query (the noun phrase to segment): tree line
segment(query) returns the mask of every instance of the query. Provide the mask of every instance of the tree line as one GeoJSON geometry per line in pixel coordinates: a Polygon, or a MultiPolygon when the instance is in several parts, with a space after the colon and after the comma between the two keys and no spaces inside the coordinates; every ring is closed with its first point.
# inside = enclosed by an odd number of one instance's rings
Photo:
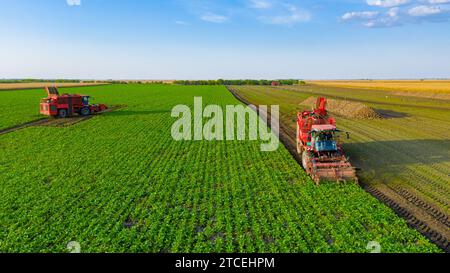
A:
{"type": "Polygon", "coordinates": [[[266,86],[275,84],[278,85],[288,85],[301,84],[305,84],[305,82],[300,80],[289,79],[283,80],[252,80],[248,79],[244,80],[226,80],[221,79],[217,80],[182,80],[174,81],[174,84],[183,85],[261,85],[266,86]]]}
{"type": "Polygon", "coordinates": [[[0,79],[0,83],[34,83],[38,82],[43,83],[89,83],[94,83],[97,81],[93,80],[87,80],[69,79],[0,79]]]}
{"type": "MultiPolygon", "coordinates": [[[[307,84],[301,80],[290,79],[274,80],[253,80],[249,79],[243,80],[226,80],[220,79],[218,80],[178,80],[173,82],[174,84],[181,85],[259,85],[263,86],[278,85],[286,85],[303,84],[307,84]]],[[[113,80],[103,80],[101,81],[91,80],[63,79],[0,79],[0,83],[34,83],[38,82],[61,83],[96,83],[119,84],[128,84],[132,83],[137,84],[164,84],[164,81],[154,81],[150,82],[144,81],[135,81],[113,80]]]]}

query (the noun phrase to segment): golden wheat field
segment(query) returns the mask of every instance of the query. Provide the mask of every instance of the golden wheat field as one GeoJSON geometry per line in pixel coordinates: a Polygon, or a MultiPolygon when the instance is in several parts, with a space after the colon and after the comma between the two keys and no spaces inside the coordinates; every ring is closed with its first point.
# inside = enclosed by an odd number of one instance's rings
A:
{"type": "Polygon", "coordinates": [[[450,80],[373,80],[375,81],[367,80],[359,80],[347,81],[341,80],[343,81],[311,81],[307,83],[323,86],[358,89],[367,89],[391,91],[397,95],[409,95],[440,99],[450,99],[450,80]]]}
{"type": "Polygon", "coordinates": [[[27,89],[31,89],[42,88],[47,86],[68,87],[90,86],[100,85],[103,83],[61,83],[41,82],[36,82],[32,83],[0,83],[0,90],[10,90],[27,89]]]}

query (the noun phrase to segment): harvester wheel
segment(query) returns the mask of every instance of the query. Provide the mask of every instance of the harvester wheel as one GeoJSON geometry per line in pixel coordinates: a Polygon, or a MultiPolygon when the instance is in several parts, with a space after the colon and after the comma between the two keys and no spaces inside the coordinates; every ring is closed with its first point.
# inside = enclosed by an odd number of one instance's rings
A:
{"type": "Polygon", "coordinates": [[[300,140],[298,139],[300,139],[299,132],[299,127],[297,123],[296,143],[297,151],[298,154],[302,154],[303,149],[302,148],[302,144],[300,140]]]}
{"type": "Polygon", "coordinates": [[[87,107],[85,107],[80,110],[80,115],[83,116],[89,116],[91,114],[91,110],[87,107]]]}
{"type": "Polygon", "coordinates": [[[303,168],[307,171],[308,174],[310,174],[311,166],[311,161],[310,163],[311,157],[309,152],[305,150],[302,155],[302,164],[303,168]]]}
{"type": "Polygon", "coordinates": [[[68,116],[68,112],[67,109],[60,109],[58,112],[58,117],[61,118],[66,118],[68,116]]]}
{"type": "Polygon", "coordinates": [[[314,182],[318,187],[320,184],[320,178],[316,177],[314,178],[314,182]]]}

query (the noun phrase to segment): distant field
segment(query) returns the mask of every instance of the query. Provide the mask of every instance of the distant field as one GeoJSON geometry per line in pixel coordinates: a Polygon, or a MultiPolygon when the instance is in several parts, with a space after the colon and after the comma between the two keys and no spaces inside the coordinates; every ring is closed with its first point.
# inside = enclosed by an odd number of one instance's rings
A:
{"type": "Polygon", "coordinates": [[[360,89],[369,89],[376,90],[393,91],[394,93],[399,95],[404,94],[422,97],[445,99],[450,99],[450,80],[426,80],[422,81],[418,80],[412,81],[401,80],[383,81],[370,81],[311,81],[309,83],[321,86],[360,89]]]}
{"type": "Polygon", "coordinates": [[[55,83],[44,82],[40,83],[0,83],[0,91],[3,90],[10,90],[27,89],[42,88],[47,86],[68,87],[88,86],[92,86],[101,85],[104,83],[55,83]]]}

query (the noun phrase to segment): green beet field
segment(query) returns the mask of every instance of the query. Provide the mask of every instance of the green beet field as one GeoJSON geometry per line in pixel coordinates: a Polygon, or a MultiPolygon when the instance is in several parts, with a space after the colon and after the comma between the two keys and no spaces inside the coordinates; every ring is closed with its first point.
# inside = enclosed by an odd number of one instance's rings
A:
{"type": "MultiPolygon", "coordinates": [[[[439,249],[407,224],[391,210],[355,184],[326,184],[317,187],[282,145],[276,152],[260,152],[260,141],[174,141],[171,135],[171,128],[176,119],[171,116],[172,108],[180,103],[192,106],[195,97],[203,97],[203,104],[234,105],[240,104],[223,86],[131,85],[110,85],[106,86],[60,89],[64,92],[90,94],[95,101],[122,107],[68,127],[34,126],[0,135],[0,252],[68,252],[67,243],[74,241],[79,242],[81,252],[149,252],[153,253],[258,252],[360,252],[370,252],[367,246],[370,241],[380,242],[383,252],[439,252],[439,249]]],[[[39,101],[45,94],[44,90],[0,91],[0,130],[38,119],[39,101]]]]}

